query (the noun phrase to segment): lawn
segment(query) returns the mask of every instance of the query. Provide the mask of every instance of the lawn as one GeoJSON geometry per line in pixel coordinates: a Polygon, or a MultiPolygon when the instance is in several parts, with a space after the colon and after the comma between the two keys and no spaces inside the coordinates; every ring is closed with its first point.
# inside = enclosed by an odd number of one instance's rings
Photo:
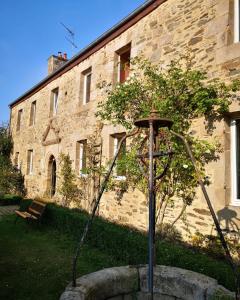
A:
{"type": "MultiPolygon", "coordinates": [[[[76,238],[82,231],[88,215],[84,212],[58,207],[54,205],[48,205],[44,218],[44,223],[40,228],[26,224],[22,219],[14,226],[15,216],[7,216],[0,219],[0,299],[9,300],[56,300],[64,290],[66,286],[71,280],[71,270],[72,258],[76,244],[76,238]]],[[[78,265],[78,276],[107,267],[134,264],[142,264],[147,262],[147,237],[143,234],[132,229],[108,222],[100,218],[96,218],[85,247],[82,252],[78,265]]],[[[160,264],[180,267],[202,273],[217,279],[220,283],[230,290],[234,290],[234,279],[229,265],[222,259],[215,259],[197,251],[172,242],[164,242],[157,240],[157,263],[160,264]]],[[[24,203],[25,207],[29,202],[24,203]]]]}
{"type": "MultiPolygon", "coordinates": [[[[9,300],[57,300],[71,279],[71,269],[72,257],[75,244],[72,238],[65,234],[61,234],[44,226],[40,230],[34,227],[28,226],[20,219],[15,227],[14,222],[14,216],[7,216],[0,220],[0,293],[0,299],[9,300]]],[[[82,274],[92,272],[105,267],[124,264],[123,262],[117,261],[111,256],[91,247],[85,246],[78,268],[78,274],[82,274]]]]}

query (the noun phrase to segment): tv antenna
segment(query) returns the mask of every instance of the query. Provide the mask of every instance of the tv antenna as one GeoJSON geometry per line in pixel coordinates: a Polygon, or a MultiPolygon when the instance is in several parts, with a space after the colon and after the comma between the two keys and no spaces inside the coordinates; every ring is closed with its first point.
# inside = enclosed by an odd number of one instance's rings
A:
{"type": "Polygon", "coordinates": [[[65,39],[76,49],[78,48],[76,44],[75,43],[75,33],[64,24],[65,23],[60,22],[60,24],[64,27],[68,34],[68,36],[65,36],[65,39]]]}

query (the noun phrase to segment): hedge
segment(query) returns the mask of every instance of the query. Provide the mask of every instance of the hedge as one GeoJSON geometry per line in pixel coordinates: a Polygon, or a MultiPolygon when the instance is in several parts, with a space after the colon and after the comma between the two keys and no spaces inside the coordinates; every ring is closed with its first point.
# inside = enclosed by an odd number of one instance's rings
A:
{"type": "MultiPolygon", "coordinates": [[[[118,225],[107,221],[99,217],[96,217],[87,239],[88,245],[96,248],[112,256],[116,259],[123,262],[127,265],[146,264],[147,262],[148,249],[147,236],[143,233],[128,227],[118,225]]],[[[217,279],[219,283],[223,285],[230,290],[234,290],[234,279],[232,271],[230,267],[225,260],[221,260],[210,257],[205,254],[193,249],[185,247],[182,245],[171,242],[156,240],[156,260],[157,264],[173,266],[187,269],[204,274],[217,279]]],[[[80,238],[89,216],[86,212],[76,209],[69,209],[52,204],[48,204],[43,220],[44,226],[54,229],[61,233],[67,234],[76,240],[80,238]]],[[[21,208],[24,209],[30,204],[30,201],[22,201],[21,208]]]]}
{"type": "Polygon", "coordinates": [[[11,195],[7,194],[1,195],[0,193],[0,206],[15,205],[19,205],[21,200],[22,200],[22,197],[17,195],[11,195]]]}

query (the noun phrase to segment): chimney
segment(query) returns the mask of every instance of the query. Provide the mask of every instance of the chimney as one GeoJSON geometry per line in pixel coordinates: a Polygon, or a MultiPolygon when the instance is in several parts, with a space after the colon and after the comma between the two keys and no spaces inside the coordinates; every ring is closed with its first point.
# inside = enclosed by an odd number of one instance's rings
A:
{"type": "Polygon", "coordinates": [[[57,56],[55,55],[50,56],[48,60],[48,75],[52,73],[62,66],[63,65],[68,61],[67,56],[67,55],[65,52],[62,56],[62,52],[58,52],[58,54],[57,56]]]}

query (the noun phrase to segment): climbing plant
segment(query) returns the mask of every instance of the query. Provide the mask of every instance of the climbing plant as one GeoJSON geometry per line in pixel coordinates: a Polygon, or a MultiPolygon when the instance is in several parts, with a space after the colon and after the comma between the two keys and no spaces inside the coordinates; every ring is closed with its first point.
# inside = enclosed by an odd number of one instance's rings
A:
{"type": "Polygon", "coordinates": [[[61,170],[60,174],[61,180],[60,190],[59,191],[63,198],[64,199],[63,204],[69,206],[71,202],[77,207],[87,209],[91,208],[94,203],[97,193],[98,193],[101,177],[104,174],[105,170],[104,166],[102,166],[102,148],[101,131],[103,126],[99,121],[95,127],[92,133],[86,137],[87,142],[86,145],[86,166],[84,170],[84,174],[81,174],[78,165],[75,171],[72,167],[72,162],[68,154],[61,153],[60,158],[61,170]]]}
{"type": "Polygon", "coordinates": [[[62,203],[64,206],[68,206],[72,203],[78,203],[82,193],[77,184],[77,178],[72,168],[72,162],[70,158],[69,154],[60,153],[60,162],[61,168],[60,173],[61,181],[59,189],[59,193],[63,196],[63,200],[62,203]]]}
{"type": "MultiPolygon", "coordinates": [[[[103,82],[99,85],[105,96],[105,100],[99,103],[97,115],[101,120],[116,125],[121,125],[128,133],[134,129],[134,121],[148,116],[153,109],[158,111],[160,117],[169,118],[173,121],[172,130],[184,136],[190,145],[199,168],[206,184],[210,184],[211,178],[206,176],[206,165],[210,162],[218,159],[218,155],[222,150],[219,142],[216,138],[202,139],[196,136],[192,129],[192,120],[199,119],[204,123],[208,133],[212,134],[216,122],[220,121],[228,110],[233,99],[235,92],[239,90],[239,81],[234,81],[227,85],[218,79],[210,80],[205,72],[193,68],[190,59],[185,57],[171,63],[165,68],[155,65],[140,56],[132,60],[130,75],[126,82],[117,84],[116,86],[103,82]]],[[[162,231],[166,213],[169,208],[182,207],[179,211],[179,215],[172,221],[172,226],[179,218],[183,218],[187,206],[191,205],[196,196],[197,178],[195,171],[183,145],[180,141],[163,128],[159,133],[159,138],[161,150],[166,151],[166,144],[170,144],[174,154],[169,168],[165,176],[157,186],[157,220],[160,232],[162,231]]],[[[147,196],[147,179],[142,175],[137,157],[137,152],[146,134],[143,130],[131,140],[125,154],[118,163],[126,168],[126,180],[121,184],[124,191],[137,188],[147,196]]],[[[163,170],[165,162],[164,158],[158,161],[157,168],[160,174],[163,170]]],[[[114,189],[114,179],[110,184],[114,189]]],[[[142,151],[148,152],[147,148],[142,151]]]]}

